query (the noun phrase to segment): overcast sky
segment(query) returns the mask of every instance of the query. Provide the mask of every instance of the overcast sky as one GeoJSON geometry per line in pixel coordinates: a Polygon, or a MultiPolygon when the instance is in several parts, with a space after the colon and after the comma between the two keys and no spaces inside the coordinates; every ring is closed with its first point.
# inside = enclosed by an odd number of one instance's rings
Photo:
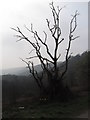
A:
{"type": "MultiPolygon", "coordinates": [[[[53,48],[54,44],[52,39],[50,36],[47,26],[46,22],[46,18],[50,19],[51,22],[52,20],[52,16],[49,4],[52,1],[50,0],[2,0],[2,2],[0,2],[1,20],[0,29],[1,27],[0,34],[1,34],[0,39],[0,44],[2,48],[2,50],[0,50],[0,60],[2,57],[2,62],[0,66],[0,69],[2,64],[2,68],[5,69],[9,68],[25,66],[25,64],[18,58],[22,58],[24,59],[27,57],[29,57],[29,53],[31,49],[32,50],[31,46],[27,44],[28,43],[24,41],[18,42],[15,41],[18,39],[13,36],[17,33],[9,28],[12,27],[16,28],[18,25],[24,33],[29,36],[30,39],[33,40],[32,35],[29,33],[27,31],[24,26],[25,25],[29,27],[30,27],[30,24],[33,23],[34,29],[38,31],[39,35],[43,38],[44,36],[43,31],[46,31],[48,35],[48,39],[47,42],[49,46],[51,52],[53,55],[53,48]]],[[[87,50],[88,50],[88,2],[80,1],[82,2],[76,2],[79,0],[72,0],[68,2],[63,2],[63,4],[61,0],[55,0],[55,6],[59,6],[58,5],[61,7],[66,6],[62,11],[60,17],[61,15],[61,22],[62,36],[60,36],[65,38],[65,40],[60,47],[58,53],[61,53],[62,55],[60,61],[64,60],[64,55],[65,55],[68,42],[69,24],[71,19],[71,15],[73,15],[77,9],[80,14],[77,19],[78,25],[77,29],[74,35],[78,35],[81,37],[74,41],[73,41],[70,52],[73,52],[73,55],[80,53],[80,54],[87,50]]],[[[42,52],[46,57],[45,50],[42,46],[42,52]]],[[[39,64],[38,60],[34,60],[35,64],[39,64]]]]}

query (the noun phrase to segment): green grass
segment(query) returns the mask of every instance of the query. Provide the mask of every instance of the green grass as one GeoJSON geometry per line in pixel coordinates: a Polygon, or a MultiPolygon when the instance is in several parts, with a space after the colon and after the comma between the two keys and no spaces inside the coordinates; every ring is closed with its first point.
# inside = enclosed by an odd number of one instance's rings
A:
{"type": "Polygon", "coordinates": [[[68,118],[73,117],[78,115],[85,110],[89,109],[88,108],[88,98],[86,97],[80,97],[76,99],[74,99],[71,101],[65,103],[57,102],[45,104],[41,104],[37,102],[38,103],[34,103],[27,105],[26,105],[24,110],[19,110],[17,106],[10,107],[3,112],[3,118],[66,118],[64,117],[68,118]]]}

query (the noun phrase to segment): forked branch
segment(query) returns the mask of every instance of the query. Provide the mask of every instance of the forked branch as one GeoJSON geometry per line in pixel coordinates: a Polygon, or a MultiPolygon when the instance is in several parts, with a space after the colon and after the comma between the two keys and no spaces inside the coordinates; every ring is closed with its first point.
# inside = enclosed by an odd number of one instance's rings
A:
{"type": "Polygon", "coordinates": [[[76,39],[80,37],[81,36],[74,37],[73,39],[73,34],[77,27],[77,16],[79,15],[77,11],[76,11],[74,16],[72,18],[70,24],[70,28],[69,39],[68,48],[66,49],[67,51],[66,52],[65,61],[66,59],[65,63],[66,61],[65,68],[65,69],[61,76],[61,80],[67,71],[68,67],[68,60],[70,59],[71,55],[69,55],[70,48],[71,46],[71,42],[76,39]],[[73,24],[74,22],[74,26],[73,28],[73,24]]]}

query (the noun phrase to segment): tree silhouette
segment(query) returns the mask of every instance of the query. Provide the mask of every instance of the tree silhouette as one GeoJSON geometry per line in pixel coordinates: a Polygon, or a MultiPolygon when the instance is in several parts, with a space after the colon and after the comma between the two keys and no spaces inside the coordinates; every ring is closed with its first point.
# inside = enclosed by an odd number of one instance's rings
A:
{"type": "Polygon", "coordinates": [[[70,23],[69,37],[68,46],[66,50],[65,61],[65,65],[64,69],[60,71],[57,64],[59,59],[61,55],[62,54],[58,54],[58,49],[63,41],[64,41],[64,38],[61,38],[62,31],[60,25],[60,14],[63,8],[59,8],[59,6],[56,8],[53,3],[50,3],[50,7],[52,12],[53,20],[52,20],[53,25],[51,25],[51,22],[47,19],[46,18],[48,28],[51,34],[53,39],[54,39],[55,45],[54,52],[54,56],[50,51],[49,46],[47,44],[47,36],[48,36],[46,32],[44,30],[44,39],[42,39],[38,33],[38,32],[33,29],[33,25],[31,23],[31,29],[25,26],[26,29],[31,33],[32,33],[35,40],[35,42],[31,41],[21,30],[18,26],[17,29],[13,28],[12,29],[16,31],[19,34],[15,36],[19,38],[18,42],[19,41],[24,40],[28,42],[33,48],[33,50],[30,51],[30,53],[34,50],[35,50],[36,55],[35,56],[31,56],[25,60],[21,59],[22,61],[26,63],[28,68],[29,68],[29,72],[32,73],[32,74],[35,79],[38,86],[39,87],[42,94],[47,93],[47,96],[51,99],[57,98],[55,97],[58,96],[64,96],[65,92],[65,89],[63,85],[63,78],[66,72],[67,72],[68,66],[68,61],[71,55],[70,54],[70,49],[72,41],[73,41],[79,37],[79,36],[74,37],[73,33],[74,33],[77,27],[77,18],[78,12],[76,11],[74,15],[73,15],[71,20],[70,23]],[[34,67],[34,63],[30,60],[34,58],[38,58],[41,64],[42,71],[40,75],[37,71],[36,71],[34,67]],[[45,47],[46,52],[49,57],[47,58],[42,55],[41,48],[40,44],[45,47]],[[43,81],[44,75],[45,73],[47,77],[48,84],[49,85],[45,86],[43,81]]]}

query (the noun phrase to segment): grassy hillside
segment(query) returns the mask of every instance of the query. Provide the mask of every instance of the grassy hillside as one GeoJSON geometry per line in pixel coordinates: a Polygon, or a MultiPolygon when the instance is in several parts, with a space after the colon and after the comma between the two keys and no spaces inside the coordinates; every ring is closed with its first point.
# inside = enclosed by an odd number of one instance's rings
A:
{"type": "Polygon", "coordinates": [[[75,118],[79,115],[87,110],[88,110],[88,98],[84,96],[83,97],[79,97],[67,102],[57,102],[45,104],[41,104],[41,103],[37,101],[38,102],[34,102],[31,104],[29,103],[25,104],[21,104],[15,105],[11,107],[9,105],[8,109],[6,109],[3,113],[3,118],[42,118],[40,119],[45,118],[56,118],[54,119],[59,118],[75,118]],[[22,108],[22,109],[19,108],[23,107],[22,108]]]}

